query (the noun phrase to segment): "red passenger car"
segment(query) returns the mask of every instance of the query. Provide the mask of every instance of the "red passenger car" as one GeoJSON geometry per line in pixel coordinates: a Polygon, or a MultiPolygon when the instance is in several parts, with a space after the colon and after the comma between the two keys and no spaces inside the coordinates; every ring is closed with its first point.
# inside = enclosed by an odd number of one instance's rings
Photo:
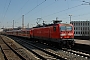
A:
{"type": "Polygon", "coordinates": [[[22,37],[30,38],[30,29],[25,29],[23,30],[22,31],[22,37]]]}

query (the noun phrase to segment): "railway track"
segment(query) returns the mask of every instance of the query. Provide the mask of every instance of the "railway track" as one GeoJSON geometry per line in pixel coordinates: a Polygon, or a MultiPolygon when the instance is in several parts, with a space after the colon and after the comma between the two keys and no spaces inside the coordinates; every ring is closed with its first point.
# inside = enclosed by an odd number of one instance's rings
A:
{"type": "Polygon", "coordinates": [[[90,54],[90,48],[89,50],[90,45],[82,44],[78,44],[76,43],[73,49],[73,50],[80,51],[81,51],[85,53],[90,54]],[[78,50],[78,48],[79,48],[79,49],[78,50]]]}
{"type": "MultiPolygon", "coordinates": [[[[45,49],[46,50],[57,55],[62,57],[63,58],[64,58],[68,60],[75,60],[73,59],[78,60],[86,60],[90,59],[90,54],[88,54],[81,52],[70,49],[63,49],[61,50],[56,48],[46,47],[50,49],[45,49]]],[[[43,45],[36,44],[40,46],[39,47],[43,45]]],[[[41,47],[42,49],[46,48],[44,47],[45,48],[41,47]]]]}
{"type": "Polygon", "coordinates": [[[1,50],[0,50],[2,54],[3,55],[0,54],[1,55],[0,58],[2,56],[4,57],[0,60],[38,60],[40,59],[36,58],[36,56],[31,53],[27,50],[16,43],[14,43],[16,42],[12,40],[7,37],[3,36],[0,36],[0,46],[1,50]]]}
{"type": "Polygon", "coordinates": [[[61,50],[66,51],[73,54],[83,57],[87,58],[85,59],[89,58],[90,60],[90,54],[82,52],[83,51],[78,51],[70,49],[64,48],[61,50]]]}
{"type": "MultiPolygon", "coordinates": [[[[35,48],[40,50],[44,52],[50,56],[51,57],[52,55],[53,59],[57,59],[70,60],[89,60],[90,59],[90,55],[81,54],[80,52],[71,50],[69,49],[62,49],[62,50],[55,48],[44,45],[34,42],[33,42],[26,40],[21,39],[17,39],[18,42],[20,43],[24,43],[24,46],[26,47],[25,43],[26,44],[29,46],[31,46],[35,47],[35,48]],[[26,41],[27,41],[27,42],[26,43],[26,41]]],[[[41,53],[37,51],[37,54],[38,52],[40,56],[41,53]]],[[[27,47],[28,49],[30,48],[28,47],[27,47]]],[[[41,56],[42,56],[42,55],[41,54],[41,56]]],[[[47,58],[46,57],[46,59],[47,59],[47,58]]]]}
{"type": "Polygon", "coordinates": [[[41,60],[57,60],[61,59],[62,60],[67,60],[63,58],[61,58],[61,57],[51,53],[52,52],[48,52],[41,48],[32,44],[32,42],[30,42],[28,43],[23,40],[17,39],[17,42],[22,45],[29,50],[34,54],[38,56],[41,60]]]}

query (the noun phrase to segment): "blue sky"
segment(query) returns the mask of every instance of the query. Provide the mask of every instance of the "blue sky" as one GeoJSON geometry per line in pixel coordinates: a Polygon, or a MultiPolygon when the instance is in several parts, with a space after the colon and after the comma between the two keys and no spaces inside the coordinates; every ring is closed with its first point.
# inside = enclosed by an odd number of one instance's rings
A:
{"type": "Polygon", "coordinates": [[[42,18],[39,23],[41,24],[43,20],[47,23],[51,23],[51,21],[56,19],[57,16],[58,18],[58,20],[62,20],[63,23],[67,23],[65,22],[69,23],[70,17],[69,15],[72,15],[71,20],[73,21],[77,20],[75,21],[82,20],[90,20],[90,7],[89,3],[85,3],[88,2],[90,2],[90,0],[0,0],[0,28],[4,27],[8,28],[12,27],[13,23],[13,19],[14,21],[14,25],[15,27],[22,26],[22,15],[24,15],[24,24],[27,28],[27,24],[29,23],[29,27],[35,26],[37,21],[37,18],[42,18]],[[86,2],[81,2],[84,1],[86,2]],[[85,5],[80,5],[83,4],[85,5]]]}

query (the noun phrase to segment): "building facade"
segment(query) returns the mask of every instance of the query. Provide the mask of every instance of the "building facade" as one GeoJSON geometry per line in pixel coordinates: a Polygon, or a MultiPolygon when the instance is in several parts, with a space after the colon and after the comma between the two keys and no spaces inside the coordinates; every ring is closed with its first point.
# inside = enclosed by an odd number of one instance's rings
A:
{"type": "Polygon", "coordinates": [[[70,23],[74,25],[74,36],[90,36],[90,21],[71,21],[70,23]]]}

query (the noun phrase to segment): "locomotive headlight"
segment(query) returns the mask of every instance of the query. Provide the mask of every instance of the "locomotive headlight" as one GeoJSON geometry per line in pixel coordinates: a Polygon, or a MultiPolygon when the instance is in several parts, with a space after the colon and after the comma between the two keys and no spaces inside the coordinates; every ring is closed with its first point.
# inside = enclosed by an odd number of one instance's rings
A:
{"type": "Polygon", "coordinates": [[[69,33],[68,35],[70,35],[70,36],[74,34],[69,33]]]}
{"type": "Polygon", "coordinates": [[[65,36],[67,34],[60,34],[60,36],[65,36]]]}
{"type": "Polygon", "coordinates": [[[61,36],[61,38],[62,38],[62,37],[61,36]]]}

